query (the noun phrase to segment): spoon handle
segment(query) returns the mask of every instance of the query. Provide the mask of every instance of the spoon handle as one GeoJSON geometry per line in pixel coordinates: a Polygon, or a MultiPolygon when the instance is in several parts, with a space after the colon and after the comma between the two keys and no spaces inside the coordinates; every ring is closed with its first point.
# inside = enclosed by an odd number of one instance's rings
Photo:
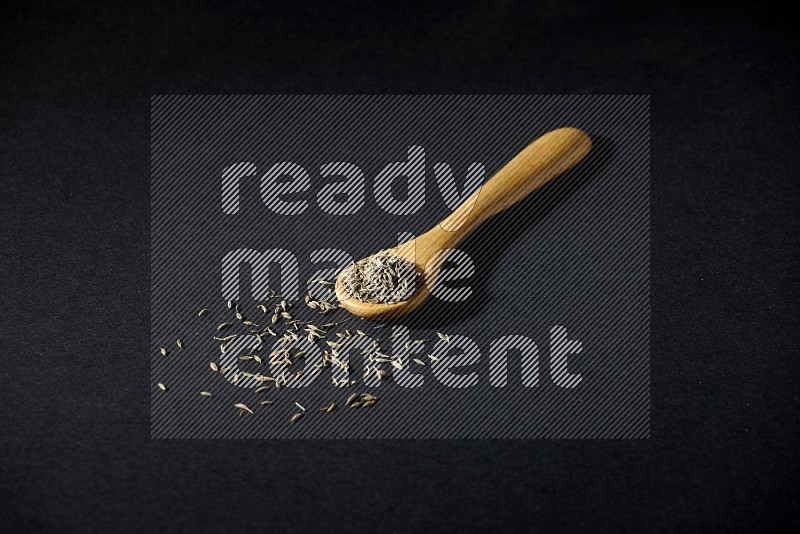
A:
{"type": "Polygon", "coordinates": [[[429,238],[434,249],[452,247],[483,222],[518,202],[550,180],[574,166],[590,151],[592,144],[590,137],[584,131],[574,128],[560,128],[545,134],[527,146],[503,167],[474,194],[429,232],[429,238]]]}

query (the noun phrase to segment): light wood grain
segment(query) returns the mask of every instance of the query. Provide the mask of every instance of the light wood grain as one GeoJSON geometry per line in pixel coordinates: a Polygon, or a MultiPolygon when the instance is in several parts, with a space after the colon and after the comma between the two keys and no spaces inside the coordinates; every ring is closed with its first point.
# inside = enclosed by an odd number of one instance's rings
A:
{"type": "Polygon", "coordinates": [[[373,320],[384,320],[403,316],[421,306],[430,294],[429,288],[435,286],[442,265],[446,258],[448,250],[453,248],[484,221],[515,204],[537,189],[575,165],[591,150],[591,138],[584,132],[575,128],[562,128],[550,132],[538,138],[513,158],[477,191],[447,217],[426,233],[391,250],[415,265],[425,278],[411,299],[399,303],[387,304],[365,303],[347,294],[342,285],[340,275],[336,282],[336,295],[343,307],[358,316],[373,320]]]}

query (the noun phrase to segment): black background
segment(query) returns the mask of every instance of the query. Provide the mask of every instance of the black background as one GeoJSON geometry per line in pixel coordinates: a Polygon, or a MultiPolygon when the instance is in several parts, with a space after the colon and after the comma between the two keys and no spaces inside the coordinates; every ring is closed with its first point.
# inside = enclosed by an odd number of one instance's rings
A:
{"type": "Polygon", "coordinates": [[[648,8],[643,3],[438,3],[328,2],[313,6],[297,1],[284,3],[224,2],[177,6],[92,5],[39,7],[28,1],[3,11],[0,56],[0,170],[3,182],[1,285],[0,529],[11,531],[268,531],[603,530],[786,530],[798,527],[797,173],[797,43],[790,14],[765,3],[699,3],[648,8]],[[503,441],[383,442],[153,441],[149,439],[148,268],[149,96],[154,93],[650,93],[652,97],[652,236],[651,439],[644,441],[503,441]]]}

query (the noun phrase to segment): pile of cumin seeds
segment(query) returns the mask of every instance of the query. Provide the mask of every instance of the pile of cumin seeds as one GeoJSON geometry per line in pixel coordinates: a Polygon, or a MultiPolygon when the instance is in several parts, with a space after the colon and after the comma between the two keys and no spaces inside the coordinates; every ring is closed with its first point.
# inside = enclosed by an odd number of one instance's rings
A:
{"type": "Polygon", "coordinates": [[[413,264],[398,256],[386,251],[384,251],[354,263],[343,270],[342,279],[343,285],[348,294],[363,302],[370,303],[394,303],[408,300],[415,293],[420,276],[413,264]]]}

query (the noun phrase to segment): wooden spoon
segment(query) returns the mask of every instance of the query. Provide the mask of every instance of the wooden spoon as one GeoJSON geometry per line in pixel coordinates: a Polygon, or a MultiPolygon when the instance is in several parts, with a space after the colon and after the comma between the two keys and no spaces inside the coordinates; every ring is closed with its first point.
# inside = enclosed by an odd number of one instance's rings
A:
{"type": "Polygon", "coordinates": [[[577,164],[590,150],[592,145],[590,137],[584,132],[575,128],[560,128],[543,135],[523,149],[476,192],[448,216],[426,233],[387,251],[398,256],[415,265],[422,277],[418,282],[416,291],[409,300],[393,303],[367,303],[349,295],[342,284],[342,273],[337,277],[335,291],[341,305],[355,315],[372,320],[386,320],[406,315],[420,306],[430,296],[430,289],[436,284],[439,273],[449,251],[484,221],[513,205],[549,181],[577,164]]]}

